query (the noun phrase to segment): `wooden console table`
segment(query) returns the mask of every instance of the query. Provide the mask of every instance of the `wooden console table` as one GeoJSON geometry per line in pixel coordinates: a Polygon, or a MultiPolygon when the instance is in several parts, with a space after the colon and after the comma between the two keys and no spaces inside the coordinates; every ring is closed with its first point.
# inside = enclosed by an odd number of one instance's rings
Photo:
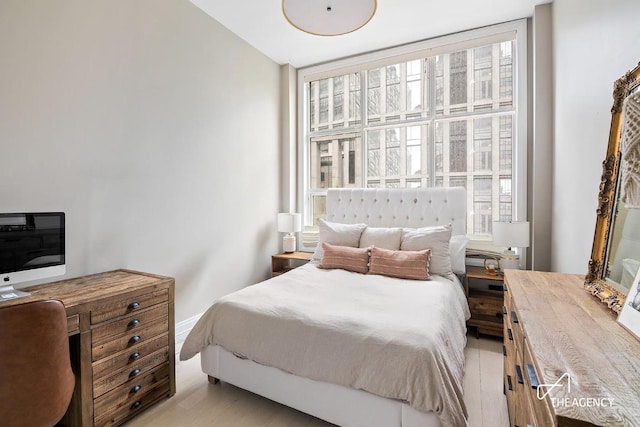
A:
{"type": "Polygon", "coordinates": [[[124,270],[117,270],[26,288],[29,296],[1,302],[2,306],[19,304],[27,301],[45,299],[58,299],[64,303],[67,313],[71,362],[77,380],[71,404],[61,423],[68,426],[91,426],[120,425],[159,400],[175,395],[175,363],[174,278],[124,270]]]}

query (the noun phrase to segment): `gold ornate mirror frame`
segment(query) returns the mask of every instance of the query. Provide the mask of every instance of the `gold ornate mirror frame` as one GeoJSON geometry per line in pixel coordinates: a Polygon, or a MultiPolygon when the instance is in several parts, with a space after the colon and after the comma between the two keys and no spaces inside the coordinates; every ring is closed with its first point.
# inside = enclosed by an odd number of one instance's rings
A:
{"type": "Polygon", "coordinates": [[[610,284],[604,279],[607,273],[606,265],[612,226],[614,218],[614,208],[616,204],[621,155],[620,150],[620,144],[623,121],[623,103],[625,99],[640,83],[640,64],[616,81],[614,86],[611,124],[606,155],[603,165],[603,171],[599,188],[596,229],[584,287],[587,291],[596,296],[614,312],[619,313],[626,297],[624,293],[610,284]]]}

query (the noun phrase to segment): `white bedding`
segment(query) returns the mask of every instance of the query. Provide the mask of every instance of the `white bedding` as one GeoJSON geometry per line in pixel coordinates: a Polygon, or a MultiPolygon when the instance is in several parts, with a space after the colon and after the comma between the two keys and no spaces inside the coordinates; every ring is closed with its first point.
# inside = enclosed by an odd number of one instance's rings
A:
{"type": "Polygon", "coordinates": [[[185,341],[180,356],[181,360],[189,359],[210,344],[217,344],[238,355],[299,376],[364,390],[381,396],[405,401],[422,412],[434,411],[443,426],[466,426],[466,412],[462,391],[466,321],[470,315],[461,284],[437,276],[431,281],[410,281],[374,275],[365,275],[339,270],[321,270],[312,262],[288,273],[230,294],[220,299],[202,316],[185,341]]]}

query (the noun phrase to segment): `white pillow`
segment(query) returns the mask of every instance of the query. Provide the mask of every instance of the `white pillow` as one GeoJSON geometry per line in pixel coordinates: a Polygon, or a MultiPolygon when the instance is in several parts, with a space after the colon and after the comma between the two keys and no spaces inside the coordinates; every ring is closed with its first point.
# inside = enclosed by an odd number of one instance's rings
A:
{"type": "Polygon", "coordinates": [[[455,235],[451,237],[449,244],[449,251],[451,262],[452,272],[456,274],[464,274],[466,271],[466,247],[469,240],[466,235],[455,235]]]}
{"type": "Polygon", "coordinates": [[[396,228],[371,227],[367,227],[363,232],[360,239],[359,247],[362,248],[373,246],[380,248],[392,250],[399,250],[402,236],[402,228],[394,227],[396,228]]]}
{"type": "Polygon", "coordinates": [[[327,243],[338,246],[345,246],[358,248],[361,236],[366,227],[366,224],[351,224],[333,223],[320,219],[319,222],[319,239],[318,244],[312,258],[314,260],[322,260],[323,254],[322,243],[327,243]]]}
{"type": "Polygon", "coordinates": [[[416,229],[404,228],[400,248],[402,250],[418,251],[426,249],[431,249],[430,274],[439,275],[454,280],[454,276],[452,271],[451,262],[449,251],[449,243],[451,236],[452,225],[450,224],[443,226],[435,226],[416,229]]]}

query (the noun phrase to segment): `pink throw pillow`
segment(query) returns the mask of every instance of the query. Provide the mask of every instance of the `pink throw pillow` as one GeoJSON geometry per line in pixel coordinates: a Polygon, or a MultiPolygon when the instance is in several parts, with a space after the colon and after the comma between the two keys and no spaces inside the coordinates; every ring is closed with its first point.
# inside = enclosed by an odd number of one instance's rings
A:
{"type": "Polygon", "coordinates": [[[427,249],[416,251],[396,251],[384,249],[373,246],[371,250],[369,273],[376,274],[405,279],[422,280],[431,280],[429,269],[431,250],[427,249]]]}
{"type": "Polygon", "coordinates": [[[366,274],[368,270],[369,254],[369,248],[358,248],[343,246],[338,246],[323,242],[322,244],[323,254],[319,267],[325,269],[342,269],[359,273],[366,274]]]}

